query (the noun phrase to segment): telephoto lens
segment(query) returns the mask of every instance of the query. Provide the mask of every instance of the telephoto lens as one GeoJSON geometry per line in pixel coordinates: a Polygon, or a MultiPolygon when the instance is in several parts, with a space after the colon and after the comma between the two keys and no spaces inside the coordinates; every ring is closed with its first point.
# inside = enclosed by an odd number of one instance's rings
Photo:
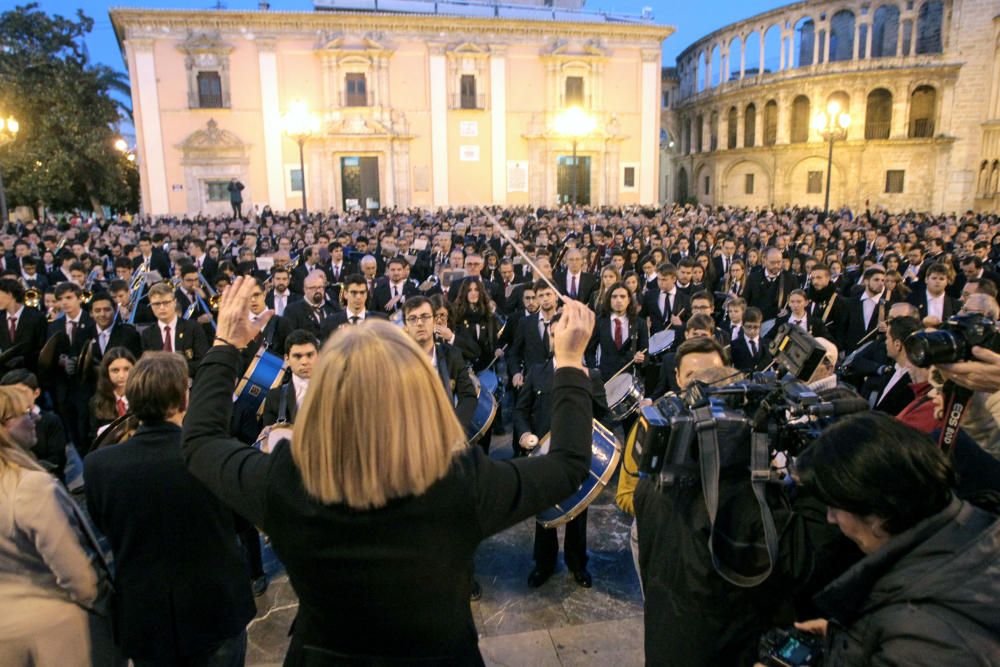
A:
{"type": "Polygon", "coordinates": [[[918,367],[925,368],[935,364],[953,363],[964,359],[970,351],[963,336],[951,330],[938,330],[927,332],[916,332],[907,337],[904,344],[908,358],[918,367]]]}

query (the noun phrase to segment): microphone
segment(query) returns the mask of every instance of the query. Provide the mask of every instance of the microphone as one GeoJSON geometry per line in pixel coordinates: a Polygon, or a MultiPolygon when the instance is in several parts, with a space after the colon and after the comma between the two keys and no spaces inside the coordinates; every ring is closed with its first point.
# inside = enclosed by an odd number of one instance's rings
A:
{"type": "Polygon", "coordinates": [[[870,406],[867,400],[858,397],[856,398],[848,398],[836,399],[811,406],[808,409],[810,415],[817,416],[840,416],[869,410],[870,406]]]}

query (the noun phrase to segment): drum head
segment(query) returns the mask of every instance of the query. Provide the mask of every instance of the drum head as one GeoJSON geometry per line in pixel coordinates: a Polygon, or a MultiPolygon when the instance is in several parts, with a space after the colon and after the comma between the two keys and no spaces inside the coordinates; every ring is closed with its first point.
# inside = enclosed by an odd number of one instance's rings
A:
{"type": "Polygon", "coordinates": [[[605,390],[608,404],[611,405],[618,403],[628,394],[634,382],[633,376],[627,373],[623,373],[615,377],[605,384],[605,390]]]}
{"type": "Polygon", "coordinates": [[[266,427],[261,431],[254,445],[254,447],[265,453],[271,453],[278,444],[283,440],[291,441],[293,434],[293,426],[288,423],[277,423],[266,427]]]}
{"type": "Polygon", "coordinates": [[[651,356],[656,356],[668,350],[675,340],[676,334],[675,330],[671,329],[665,329],[650,337],[648,348],[651,356]]]}

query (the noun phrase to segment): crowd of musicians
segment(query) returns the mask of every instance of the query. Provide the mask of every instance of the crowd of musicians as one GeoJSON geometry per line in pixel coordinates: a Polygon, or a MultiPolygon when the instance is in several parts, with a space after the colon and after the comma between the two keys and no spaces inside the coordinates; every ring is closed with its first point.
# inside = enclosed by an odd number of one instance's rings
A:
{"type": "MultiPolygon", "coordinates": [[[[636,403],[680,391],[688,381],[680,360],[707,352],[746,375],[771,368],[773,335],[788,323],[820,339],[830,354],[817,383],[847,383],[879,409],[928,432],[938,425],[928,396],[934,380],[907,362],[901,341],[910,333],[966,311],[998,318],[1000,221],[971,214],[955,217],[845,210],[823,222],[814,212],[794,209],[755,211],[690,207],[654,210],[461,210],[299,218],[252,212],[248,220],[210,219],[99,221],[78,219],[18,225],[0,238],[0,360],[3,385],[28,391],[38,439],[30,454],[53,477],[75,489],[83,484],[95,526],[120,544],[124,508],[115,508],[108,488],[119,484],[111,458],[99,456],[112,444],[135,434],[139,420],[124,391],[130,375],[154,351],[178,354],[188,378],[194,378],[215,340],[220,294],[240,275],[249,281],[249,319],[267,323],[240,353],[230,433],[248,446],[261,446],[262,430],[294,424],[321,349],[337,330],[379,318],[396,324],[429,355],[468,439],[488,455],[494,438],[510,433],[515,457],[530,456],[551,430],[554,371],[551,330],[565,298],[587,305],[597,318],[584,358],[592,387],[594,416],[624,442],[636,417],[636,403]],[[85,460],[82,479],[73,451],[85,460]]],[[[565,524],[564,559],[577,585],[593,585],[587,562],[587,514],[585,508],[565,524]]],[[[150,642],[170,646],[146,664],[168,664],[183,648],[139,617],[123,631],[125,651],[140,664],[150,642]]],[[[537,524],[530,587],[542,586],[557,570],[557,530],[537,524]]],[[[252,590],[258,596],[267,587],[256,526],[237,518],[243,556],[225,550],[226,558],[247,559],[252,590]]],[[[252,616],[253,602],[233,585],[219,594],[231,604],[219,627],[235,628],[252,616]]],[[[631,497],[618,495],[623,508],[631,511],[631,497]]],[[[474,600],[481,591],[473,578],[470,590],[474,600]]]]}

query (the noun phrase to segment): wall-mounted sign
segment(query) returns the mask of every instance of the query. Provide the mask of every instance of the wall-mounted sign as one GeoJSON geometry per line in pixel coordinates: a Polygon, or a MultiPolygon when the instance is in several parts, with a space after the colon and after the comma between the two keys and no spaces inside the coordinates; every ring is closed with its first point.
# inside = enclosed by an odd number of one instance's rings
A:
{"type": "Polygon", "coordinates": [[[460,136],[465,137],[474,137],[478,136],[478,121],[461,121],[459,125],[460,136]]]}
{"type": "Polygon", "coordinates": [[[480,160],[480,147],[477,145],[461,145],[459,153],[460,161],[465,161],[476,162],[480,160]]]}
{"type": "Polygon", "coordinates": [[[528,165],[527,161],[507,161],[507,192],[528,192],[528,165]]]}

